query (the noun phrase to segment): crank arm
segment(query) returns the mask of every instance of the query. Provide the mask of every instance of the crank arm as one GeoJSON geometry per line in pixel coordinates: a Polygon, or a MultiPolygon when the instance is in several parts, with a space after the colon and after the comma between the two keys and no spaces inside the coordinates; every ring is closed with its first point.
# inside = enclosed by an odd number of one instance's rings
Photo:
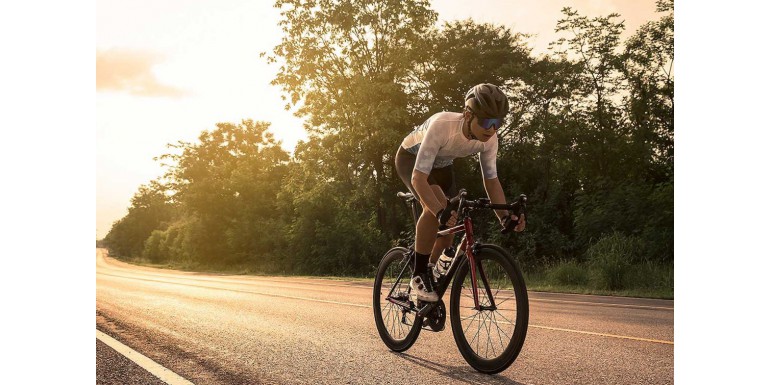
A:
{"type": "Polygon", "coordinates": [[[427,304],[421,309],[418,311],[417,316],[420,317],[424,317],[428,314],[437,306],[438,302],[433,302],[427,304]]]}

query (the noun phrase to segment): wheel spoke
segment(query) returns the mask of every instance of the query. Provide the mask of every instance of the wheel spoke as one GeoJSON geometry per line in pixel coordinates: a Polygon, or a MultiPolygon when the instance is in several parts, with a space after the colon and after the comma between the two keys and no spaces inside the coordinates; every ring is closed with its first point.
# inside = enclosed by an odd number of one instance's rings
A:
{"type": "Polygon", "coordinates": [[[470,321],[463,334],[467,334],[468,329],[470,329],[470,327],[473,323],[476,318],[479,314],[478,311],[477,313],[473,315],[473,320],[470,321]]]}
{"type": "MultiPolygon", "coordinates": [[[[386,307],[387,311],[383,313],[383,320],[388,319],[388,321],[391,317],[391,313],[393,309],[392,306],[387,306],[386,304],[386,307]]],[[[391,303],[390,305],[392,305],[391,303]]]]}
{"type": "MultiPolygon", "coordinates": [[[[487,342],[485,356],[488,356],[489,349],[491,341],[491,334],[490,327],[489,323],[485,323],[486,328],[487,332],[487,342]]],[[[489,316],[486,317],[487,321],[490,321],[489,316]]],[[[493,354],[495,354],[494,349],[492,346],[493,354]]]]}
{"type": "MultiPolygon", "coordinates": [[[[490,313],[489,317],[488,317],[490,321],[490,329],[488,337],[490,341],[490,345],[492,348],[494,356],[497,358],[498,354],[495,348],[495,345],[497,341],[493,338],[492,333],[493,329],[498,335],[498,340],[499,338],[499,332],[496,331],[497,327],[498,327],[496,323],[494,323],[494,328],[491,327],[493,322],[493,313],[490,313]]],[[[501,354],[502,352],[503,348],[502,350],[501,348],[501,354]]]]}
{"type": "MultiPolygon", "coordinates": [[[[473,346],[473,342],[476,341],[477,338],[479,334],[481,329],[480,325],[482,324],[480,322],[479,324],[479,328],[474,337],[471,341],[469,345],[473,346]]],[[[476,348],[477,353],[478,351],[478,343],[477,341],[476,348]]]]}
{"type": "MultiPolygon", "coordinates": [[[[492,315],[494,319],[495,317],[495,324],[499,332],[502,332],[506,337],[506,338],[510,340],[511,338],[505,331],[498,326],[497,327],[497,322],[496,317],[494,311],[492,315]]],[[[506,345],[502,342],[502,338],[501,341],[501,345],[504,346],[506,345]]]]}
{"type": "Polygon", "coordinates": [[[388,318],[391,331],[390,335],[394,335],[396,326],[397,318],[397,314],[398,312],[395,307],[390,309],[392,310],[388,313],[388,318]]]}
{"type": "Polygon", "coordinates": [[[506,344],[504,343],[502,339],[501,332],[502,331],[497,323],[496,318],[494,312],[492,312],[492,317],[495,321],[494,320],[497,336],[498,334],[498,339],[500,343],[501,351],[505,351],[506,344]]]}
{"type": "MultiPolygon", "coordinates": [[[[511,296],[509,297],[502,297],[505,298],[501,301],[496,301],[496,305],[498,306],[507,301],[511,299],[515,299],[515,296],[511,296]]],[[[496,296],[495,298],[497,298],[496,296]]]]}
{"type": "Polygon", "coordinates": [[[510,324],[515,325],[515,323],[503,315],[501,314],[499,314],[502,318],[509,322],[510,324]]]}

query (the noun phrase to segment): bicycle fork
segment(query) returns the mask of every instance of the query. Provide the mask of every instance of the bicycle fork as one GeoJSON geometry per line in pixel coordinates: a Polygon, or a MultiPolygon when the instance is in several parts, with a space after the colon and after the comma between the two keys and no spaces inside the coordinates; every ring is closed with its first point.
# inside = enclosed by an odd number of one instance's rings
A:
{"type": "MultiPolygon", "coordinates": [[[[488,310],[493,311],[497,309],[489,282],[481,264],[477,264],[475,255],[479,244],[476,243],[473,237],[472,225],[470,218],[466,217],[464,223],[464,228],[465,232],[455,256],[446,275],[444,284],[437,288],[437,293],[440,299],[448,287],[448,277],[452,277],[460,266],[458,262],[464,253],[468,260],[471,277],[471,289],[473,294],[474,304],[474,309],[478,311],[488,310]],[[477,277],[481,278],[489,303],[487,306],[481,305],[479,299],[479,291],[477,277]]],[[[419,310],[417,315],[423,317],[430,313],[439,302],[429,303],[419,310]]]]}
{"type": "Polygon", "coordinates": [[[494,300],[487,277],[480,263],[477,264],[475,255],[479,245],[474,239],[472,226],[470,218],[466,216],[465,221],[465,225],[466,233],[462,244],[462,248],[466,253],[468,260],[471,277],[471,289],[473,294],[474,304],[474,309],[478,311],[485,310],[496,310],[496,306],[494,300]],[[482,306],[479,301],[479,293],[477,281],[479,275],[483,283],[486,294],[489,301],[489,306],[482,306]]]}

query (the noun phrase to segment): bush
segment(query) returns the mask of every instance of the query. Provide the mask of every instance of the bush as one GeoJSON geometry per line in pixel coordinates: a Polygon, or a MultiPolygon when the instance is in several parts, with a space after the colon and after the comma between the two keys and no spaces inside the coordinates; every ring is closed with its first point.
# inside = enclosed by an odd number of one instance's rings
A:
{"type": "Polygon", "coordinates": [[[669,292],[673,293],[674,285],[674,268],[672,264],[667,264],[655,263],[649,261],[633,265],[627,272],[624,279],[624,286],[630,289],[641,289],[650,291],[665,292],[669,292]]]}
{"type": "Polygon", "coordinates": [[[648,206],[651,210],[643,231],[641,237],[645,244],[645,258],[654,261],[660,261],[668,264],[673,262],[674,254],[674,187],[672,182],[655,186],[654,190],[648,199],[648,206]]]}
{"type": "Polygon", "coordinates": [[[588,271],[583,267],[574,261],[561,261],[560,263],[548,271],[547,276],[547,281],[553,285],[564,285],[579,286],[587,284],[589,277],[588,271]]]}
{"type": "Polygon", "coordinates": [[[637,237],[624,235],[618,232],[615,232],[611,234],[600,238],[597,242],[590,246],[586,254],[588,259],[588,264],[591,271],[591,280],[594,287],[600,289],[619,290],[624,288],[624,280],[634,261],[639,259],[642,246],[641,240],[637,237]]]}
{"type": "Polygon", "coordinates": [[[142,255],[145,258],[154,263],[158,263],[165,259],[169,258],[168,257],[165,252],[163,252],[166,235],[166,232],[158,230],[154,230],[144,243],[144,249],[142,255]]]}

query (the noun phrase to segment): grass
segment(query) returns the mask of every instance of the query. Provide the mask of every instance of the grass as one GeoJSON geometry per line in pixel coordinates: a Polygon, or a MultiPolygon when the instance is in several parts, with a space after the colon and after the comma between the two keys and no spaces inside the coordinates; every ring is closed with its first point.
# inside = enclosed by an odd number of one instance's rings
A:
{"type": "Polygon", "coordinates": [[[556,264],[538,269],[524,272],[527,289],[535,291],[616,296],[664,299],[674,299],[673,265],[670,266],[643,262],[638,264],[628,265],[622,272],[622,277],[619,281],[618,287],[611,289],[607,288],[604,280],[603,271],[597,271],[584,264],[563,261],[556,264]]]}

